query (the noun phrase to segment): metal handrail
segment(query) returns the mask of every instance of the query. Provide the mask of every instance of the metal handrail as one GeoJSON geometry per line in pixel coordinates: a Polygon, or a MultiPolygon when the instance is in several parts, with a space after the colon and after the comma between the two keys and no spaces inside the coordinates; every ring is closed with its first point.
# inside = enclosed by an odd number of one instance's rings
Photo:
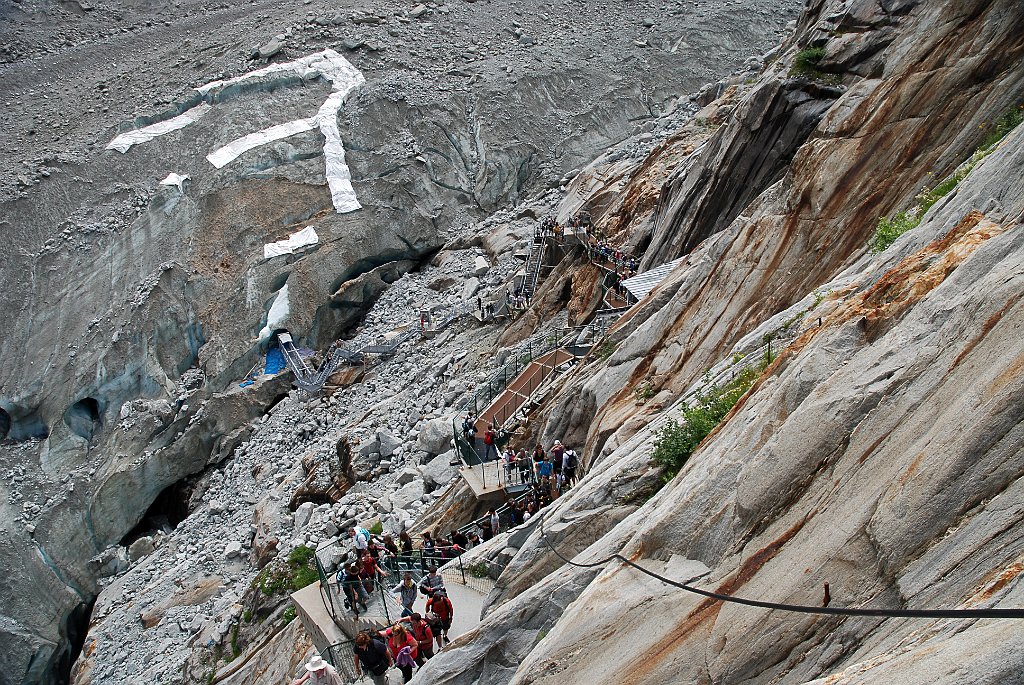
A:
{"type": "MultiPolygon", "coordinates": [[[[354,683],[361,679],[355,672],[353,646],[355,641],[351,639],[332,644],[319,652],[320,656],[336,670],[344,683],[354,683]]],[[[295,680],[307,673],[305,665],[301,664],[296,671],[295,680]]]]}

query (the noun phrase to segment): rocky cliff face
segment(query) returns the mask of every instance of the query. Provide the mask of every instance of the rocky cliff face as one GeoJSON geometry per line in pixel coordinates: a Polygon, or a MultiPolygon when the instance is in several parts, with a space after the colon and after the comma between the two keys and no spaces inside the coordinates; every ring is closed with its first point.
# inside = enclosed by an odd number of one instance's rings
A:
{"type": "MultiPolygon", "coordinates": [[[[288,391],[286,379],[242,389],[237,384],[258,361],[274,328],[288,328],[301,344],[320,349],[362,322],[364,337],[389,331],[362,318],[390,286],[480,219],[558,185],[607,147],[635,133],[647,147],[664,137],[654,126],[686,114],[677,98],[732,70],[748,55],[769,48],[795,10],[793,2],[667,7],[654,3],[582,12],[568,2],[553,8],[506,2],[499,17],[489,3],[430,4],[412,8],[392,3],[212,5],[198,0],[163,6],[25,0],[3,11],[0,21],[11,38],[0,53],[6,124],[0,136],[9,163],[0,177],[0,225],[9,239],[1,247],[0,290],[6,325],[0,340],[0,462],[6,475],[0,547],[6,566],[0,670],[15,681],[48,682],[64,673],[101,578],[123,570],[128,558],[120,544],[164,489],[225,459],[249,439],[253,423],[288,391]],[[311,226],[319,240],[290,254],[266,257],[265,248],[311,226]]],[[[457,299],[458,292],[419,290],[416,305],[457,299]]]]}
{"type": "MultiPolygon", "coordinates": [[[[917,607],[1021,606],[1020,476],[1024,470],[1021,327],[1024,130],[1016,129],[925,213],[919,225],[877,256],[865,249],[880,216],[911,207],[921,186],[934,187],[981,145],[993,121],[1022,102],[1024,71],[1002,51],[1019,54],[1022,14],[1012,3],[821,3],[807,7],[795,36],[756,83],[744,84],[707,112],[732,111],[702,147],[680,138],[629,169],[597,165],[588,172],[602,207],[629,210],[633,227],[650,235],[649,265],[684,256],[669,278],[612,330],[617,347],[606,361],[595,359],[570,377],[548,406],[543,438],[585,436],[589,472],[583,482],[553,505],[544,527],[512,532],[475,554],[512,556],[479,627],[429,663],[419,680],[444,683],[630,682],[1016,682],[1021,665],[1019,629],[1013,620],[864,619],[811,616],[719,603],[665,585],[613,560],[590,569],[563,564],[548,545],[585,564],[619,553],[650,570],[709,590],[773,602],[819,605],[828,582],[833,606],[917,607]],[[727,375],[731,360],[758,352],[764,336],[773,336],[778,357],[674,478],[657,491],[651,455],[664,419],[679,416],[682,401],[704,376],[727,375]],[[823,48],[802,77],[789,71],[811,46],[823,48]],[[656,206],[646,201],[659,178],[666,179],[656,206]]],[[[621,231],[622,216],[598,216],[621,231]]]]}

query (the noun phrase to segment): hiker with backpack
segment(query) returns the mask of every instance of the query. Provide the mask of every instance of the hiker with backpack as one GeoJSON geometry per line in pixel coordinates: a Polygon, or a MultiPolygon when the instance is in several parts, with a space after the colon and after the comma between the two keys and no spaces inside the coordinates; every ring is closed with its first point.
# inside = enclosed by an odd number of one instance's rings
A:
{"type": "Polygon", "coordinates": [[[430,531],[424,531],[421,555],[421,567],[425,572],[429,564],[433,563],[437,555],[435,542],[430,531]]]}
{"type": "Polygon", "coordinates": [[[354,649],[355,671],[358,677],[362,677],[364,670],[375,685],[387,685],[387,671],[393,664],[393,660],[384,642],[379,635],[363,631],[356,635],[354,649]]]}
{"type": "Polygon", "coordinates": [[[358,617],[359,613],[358,605],[361,604],[364,612],[368,610],[367,602],[369,596],[364,586],[360,576],[358,567],[354,564],[349,564],[337,573],[337,580],[346,598],[346,604],[358,617]]]}
{"type": "Polygon", "coordinates": [[[443,579],[437,572],[437,566],[431,565],[428,569],[428,574],[422,578],[419,587],[421,592],[429,598],[433,596],[435,592],[444,589],[444,583],[443,579]]]}
{"type": "Polygon", "coordinates": [[[556,440],[549,451],[549,457],[552,463],[553,476],[557,479],[560,477],[563,464],[563,457],[565,449],[560,440],[556,440]]]}
{"type": "Polygon", "coordinates": [[[360,576],[363,580],[364,587],[368,593],[374,590],[376,581],[380,578],[387,577],[389,574],[379,566],[368,550],[362,552],[360,560],[360,576]]]}
{"type": "Polygon", "coordinates": [[[363,551],[369,549],[370,540],[371,538],[370,534],[365,528],[359,527],[350,527],[348,531],[354,542],[357,558],[361,556],[363,551]]]}
{"type": "Polygon", "coordinates": [[[484,461],[490,461],[492,453],[496,461],[499,457],[496,441],[497,441],[497,434],[493,425],[488,428],[483,437],[485,448],[484,461]]]}
{"type": "Polygon", "coordinates": [[[578,454],[571,448],[564,451],[563,458],[562,477],[565,488],[571,487],[575,483],[577,476],[576,474],[579,464],[578,454]]]}
{"type": "Polygon", "coordinates": [[[398,595],[403,607],[402,616],[406,617],[414,614],[414,604],[418,594],[418,589],[411,572],[406,571],[403,580],[397,585],[391,589],[391,592],[398,595]]]}
{"type": "Polygon", "coordinates": [[[410,632],[417,641],[418,645],[418,655],[416,659],[417,665],[422,667],[426,660],[434,657],[434,651],[433,647],[434,637],[430,624],[418,613],[412,613],[411,616],[402,618],[399,622],[404,623],[408,623],[410,632]]]}
{"type": "Polygon", "coordinates": [[[472,418],[471,414],[467,413],[464,418],[462,427],[464,438],[471,443],[475,439],[476,431],[475,422],[472,418]]]}
{"type": "Polygon", "coordinates": [[[454,611],[453,606],[444,589],[440,589],[427,601],[426,610],[429,621],[432,613],[435,618],[438,628],[434,633],[439,650],[443,647],[442,638],[445,645],[451,642],[447,634],[451,628],[454,611]]]}

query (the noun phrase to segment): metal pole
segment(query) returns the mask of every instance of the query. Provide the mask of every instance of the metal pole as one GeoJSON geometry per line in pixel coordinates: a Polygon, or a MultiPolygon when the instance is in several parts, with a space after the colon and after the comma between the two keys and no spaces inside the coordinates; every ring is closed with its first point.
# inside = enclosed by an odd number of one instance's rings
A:
{"type": "Polygon", "coordinates": [[[384,609],[385,617],[388,624],[391,624],[387,603],[383,584],[377,582],[380,589],[383,609],[384,609]]]}
{"type": "Polygon", "coordinates": [[[459,561],[459,565],[463,583],[464,585],[467,584],[466,576],[465,574],[465,570],[462,558],[462,553],[458,554],[459,561]]]}

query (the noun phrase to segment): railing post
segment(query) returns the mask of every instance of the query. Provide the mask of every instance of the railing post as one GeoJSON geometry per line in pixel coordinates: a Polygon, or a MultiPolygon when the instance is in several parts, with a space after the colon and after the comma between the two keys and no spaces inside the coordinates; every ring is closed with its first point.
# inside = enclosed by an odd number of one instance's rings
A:
{"type": "Polygon", "coordinates": [[[466,586],[467,582],[464,565],[462,558],[463,554],[461,552],[458,556],[459,561],[459,565],[463,583],[466,586]]]}
{"type": "Polygon", "coordinates": [[[380,589],[382,606],[384,610],[386,622],[391,625],[390,617],[388,609],[387,600],[385,593],[384,585],[378,581],[377,582],[380,589]]]}

